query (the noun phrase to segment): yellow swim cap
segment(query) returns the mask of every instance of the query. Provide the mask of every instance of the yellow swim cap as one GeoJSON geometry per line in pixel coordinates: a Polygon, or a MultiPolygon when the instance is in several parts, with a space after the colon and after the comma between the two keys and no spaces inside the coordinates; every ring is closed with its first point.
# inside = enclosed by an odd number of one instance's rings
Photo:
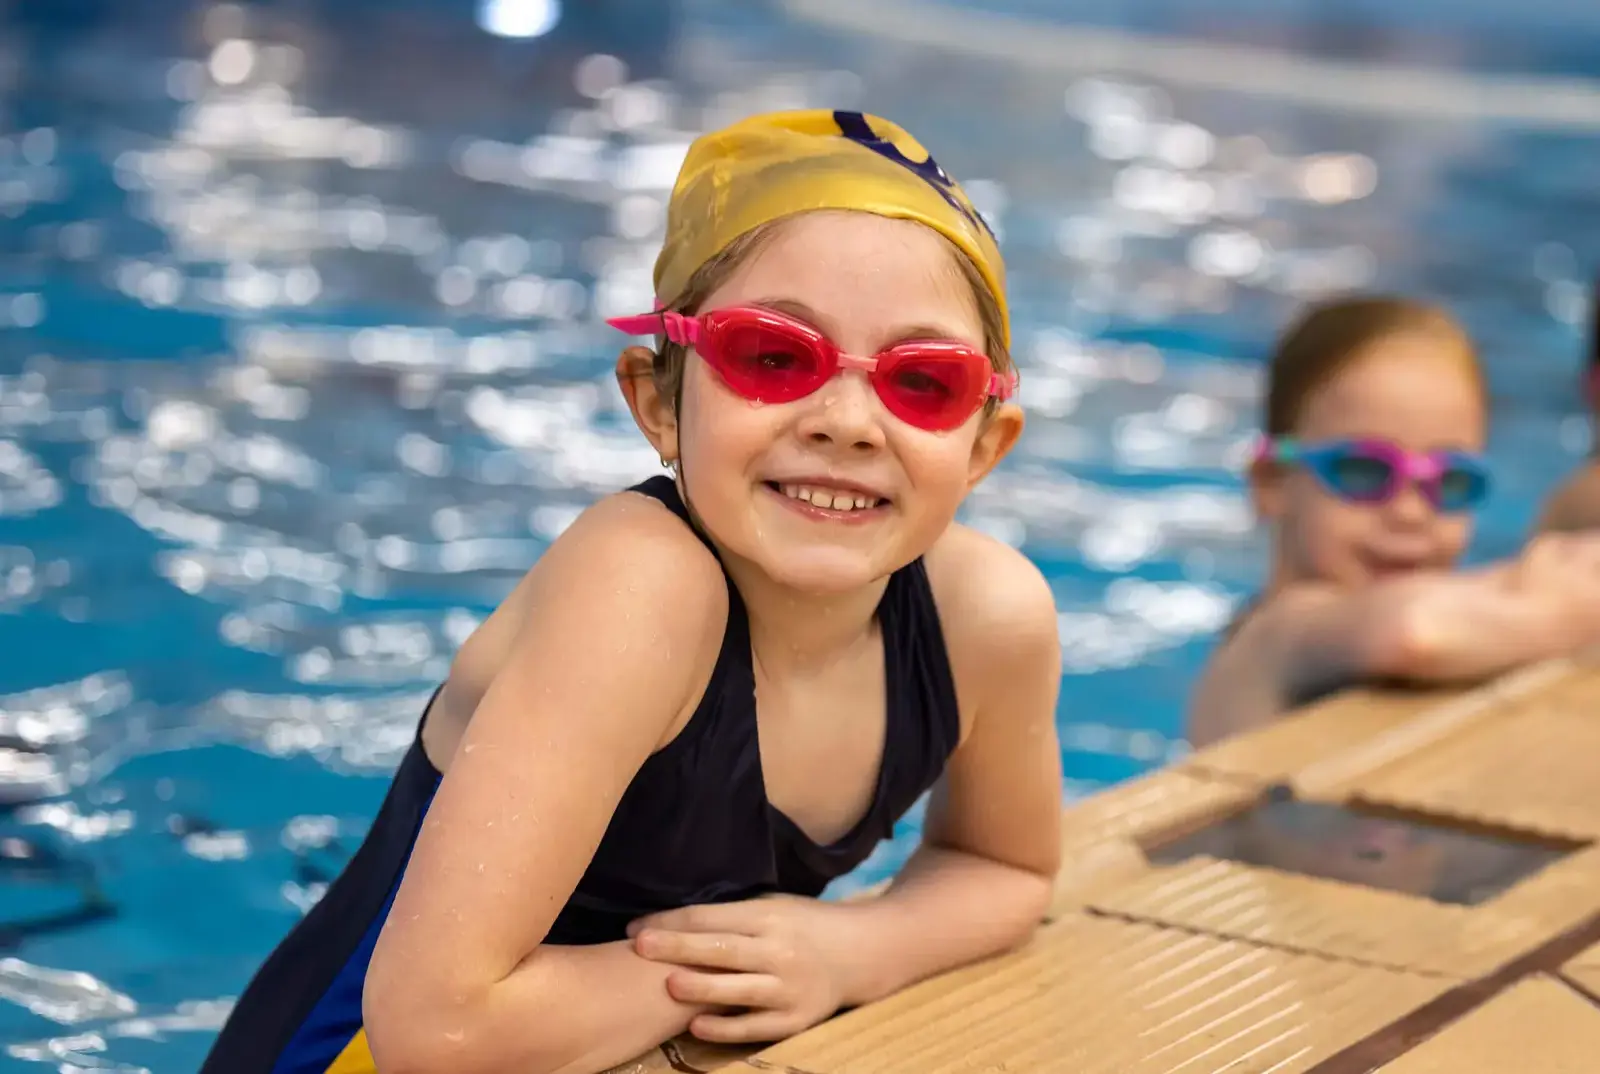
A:
{"type": "Polygon", "coordinates": [[[1008,348],[1010,334],[1003,259],[993,235],[964,192],[910,134],[892,122],[864,113],[826,110],[802,110],[755,115],[698,138],[691,145],[674,187],[668,209],[665,241],[654,270],[655,293],[662,302],[679,295],[697,269],[742,234],[769,221],[807,210],[848,209],[919,222],[943,234],[972,260],[999,304],[1008,348]]]}

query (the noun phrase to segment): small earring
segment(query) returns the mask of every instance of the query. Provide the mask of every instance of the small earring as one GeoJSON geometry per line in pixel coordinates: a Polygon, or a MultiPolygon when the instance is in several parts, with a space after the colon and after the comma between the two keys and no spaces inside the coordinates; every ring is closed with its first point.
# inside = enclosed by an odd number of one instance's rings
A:
{"type": "Polygon", "coordinates": [[[668,459],[663,455],[659,457],[661,466],[669,471],[673,470],[675,465],[674,461],[668,459]]]}

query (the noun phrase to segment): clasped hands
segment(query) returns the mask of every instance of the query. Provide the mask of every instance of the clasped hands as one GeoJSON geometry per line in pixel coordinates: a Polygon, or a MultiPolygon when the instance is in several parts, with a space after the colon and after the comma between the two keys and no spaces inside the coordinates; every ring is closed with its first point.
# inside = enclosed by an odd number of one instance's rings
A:
{"type": "Polygon", "coordinates": [[[636,953],[646,959],[679,967],[667,977],[667,992],[678,1002],[708,1008],[690,1021],[689,1032],[699,1039],[722,1043],[779,1041],[827,1019],[848,1001],[845,975],[853,957],[848,932],[849,908],[791,895],[775,895],[740,902],[695,905],[648,915],[632,922],[627,931],[636,953]]]}

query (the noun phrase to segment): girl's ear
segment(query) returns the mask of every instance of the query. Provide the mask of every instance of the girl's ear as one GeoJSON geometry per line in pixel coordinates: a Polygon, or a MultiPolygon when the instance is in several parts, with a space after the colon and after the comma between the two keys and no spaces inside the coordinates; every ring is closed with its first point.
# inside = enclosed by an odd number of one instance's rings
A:
{"type": "Polygon", "coordinates": [[[1247,477],[1252,505],[1259,519],[1274,522],[1280,519],[1285,512],[1287,499],[1285,487],[1287,469],[1283,464],[1264,458],[1257,457],[1252,460],[1247,471],[1247,477]]]}
{"type": "Polygon", "coordinates": [[[1022,408],[1009,402],[999,406],[994,413],[983,418],[979,433],[975,440],[969,460],[968,490],[976,487],[1009,453],[1015,445],[1026,424],[1022,408]]]}
{"type": "Polygon", "coordinates": [[[620,388],[636,423],[665,465],[677,460],[679,450],[677,422],[672,400],[661,394],[654,375],[655,352],[649,348],[635,345],[622,350],[616,364],[616,374],[620,388]]]}

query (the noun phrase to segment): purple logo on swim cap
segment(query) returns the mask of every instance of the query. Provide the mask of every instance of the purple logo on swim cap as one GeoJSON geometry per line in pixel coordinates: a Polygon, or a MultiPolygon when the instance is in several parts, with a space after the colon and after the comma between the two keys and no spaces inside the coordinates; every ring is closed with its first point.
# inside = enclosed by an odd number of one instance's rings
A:
{"type": "Polygon", "coordinates": [[[958,212],[994,239],[994,233],[982,216],[958,196],[956,183],[930,155],[927,160],[919,162],[909,159],[896,145],[881,138],[873,130],[864,114],[858,112],[835,110],[833,116],[843,136],[908,169],[929,184],[958,212]]]}

